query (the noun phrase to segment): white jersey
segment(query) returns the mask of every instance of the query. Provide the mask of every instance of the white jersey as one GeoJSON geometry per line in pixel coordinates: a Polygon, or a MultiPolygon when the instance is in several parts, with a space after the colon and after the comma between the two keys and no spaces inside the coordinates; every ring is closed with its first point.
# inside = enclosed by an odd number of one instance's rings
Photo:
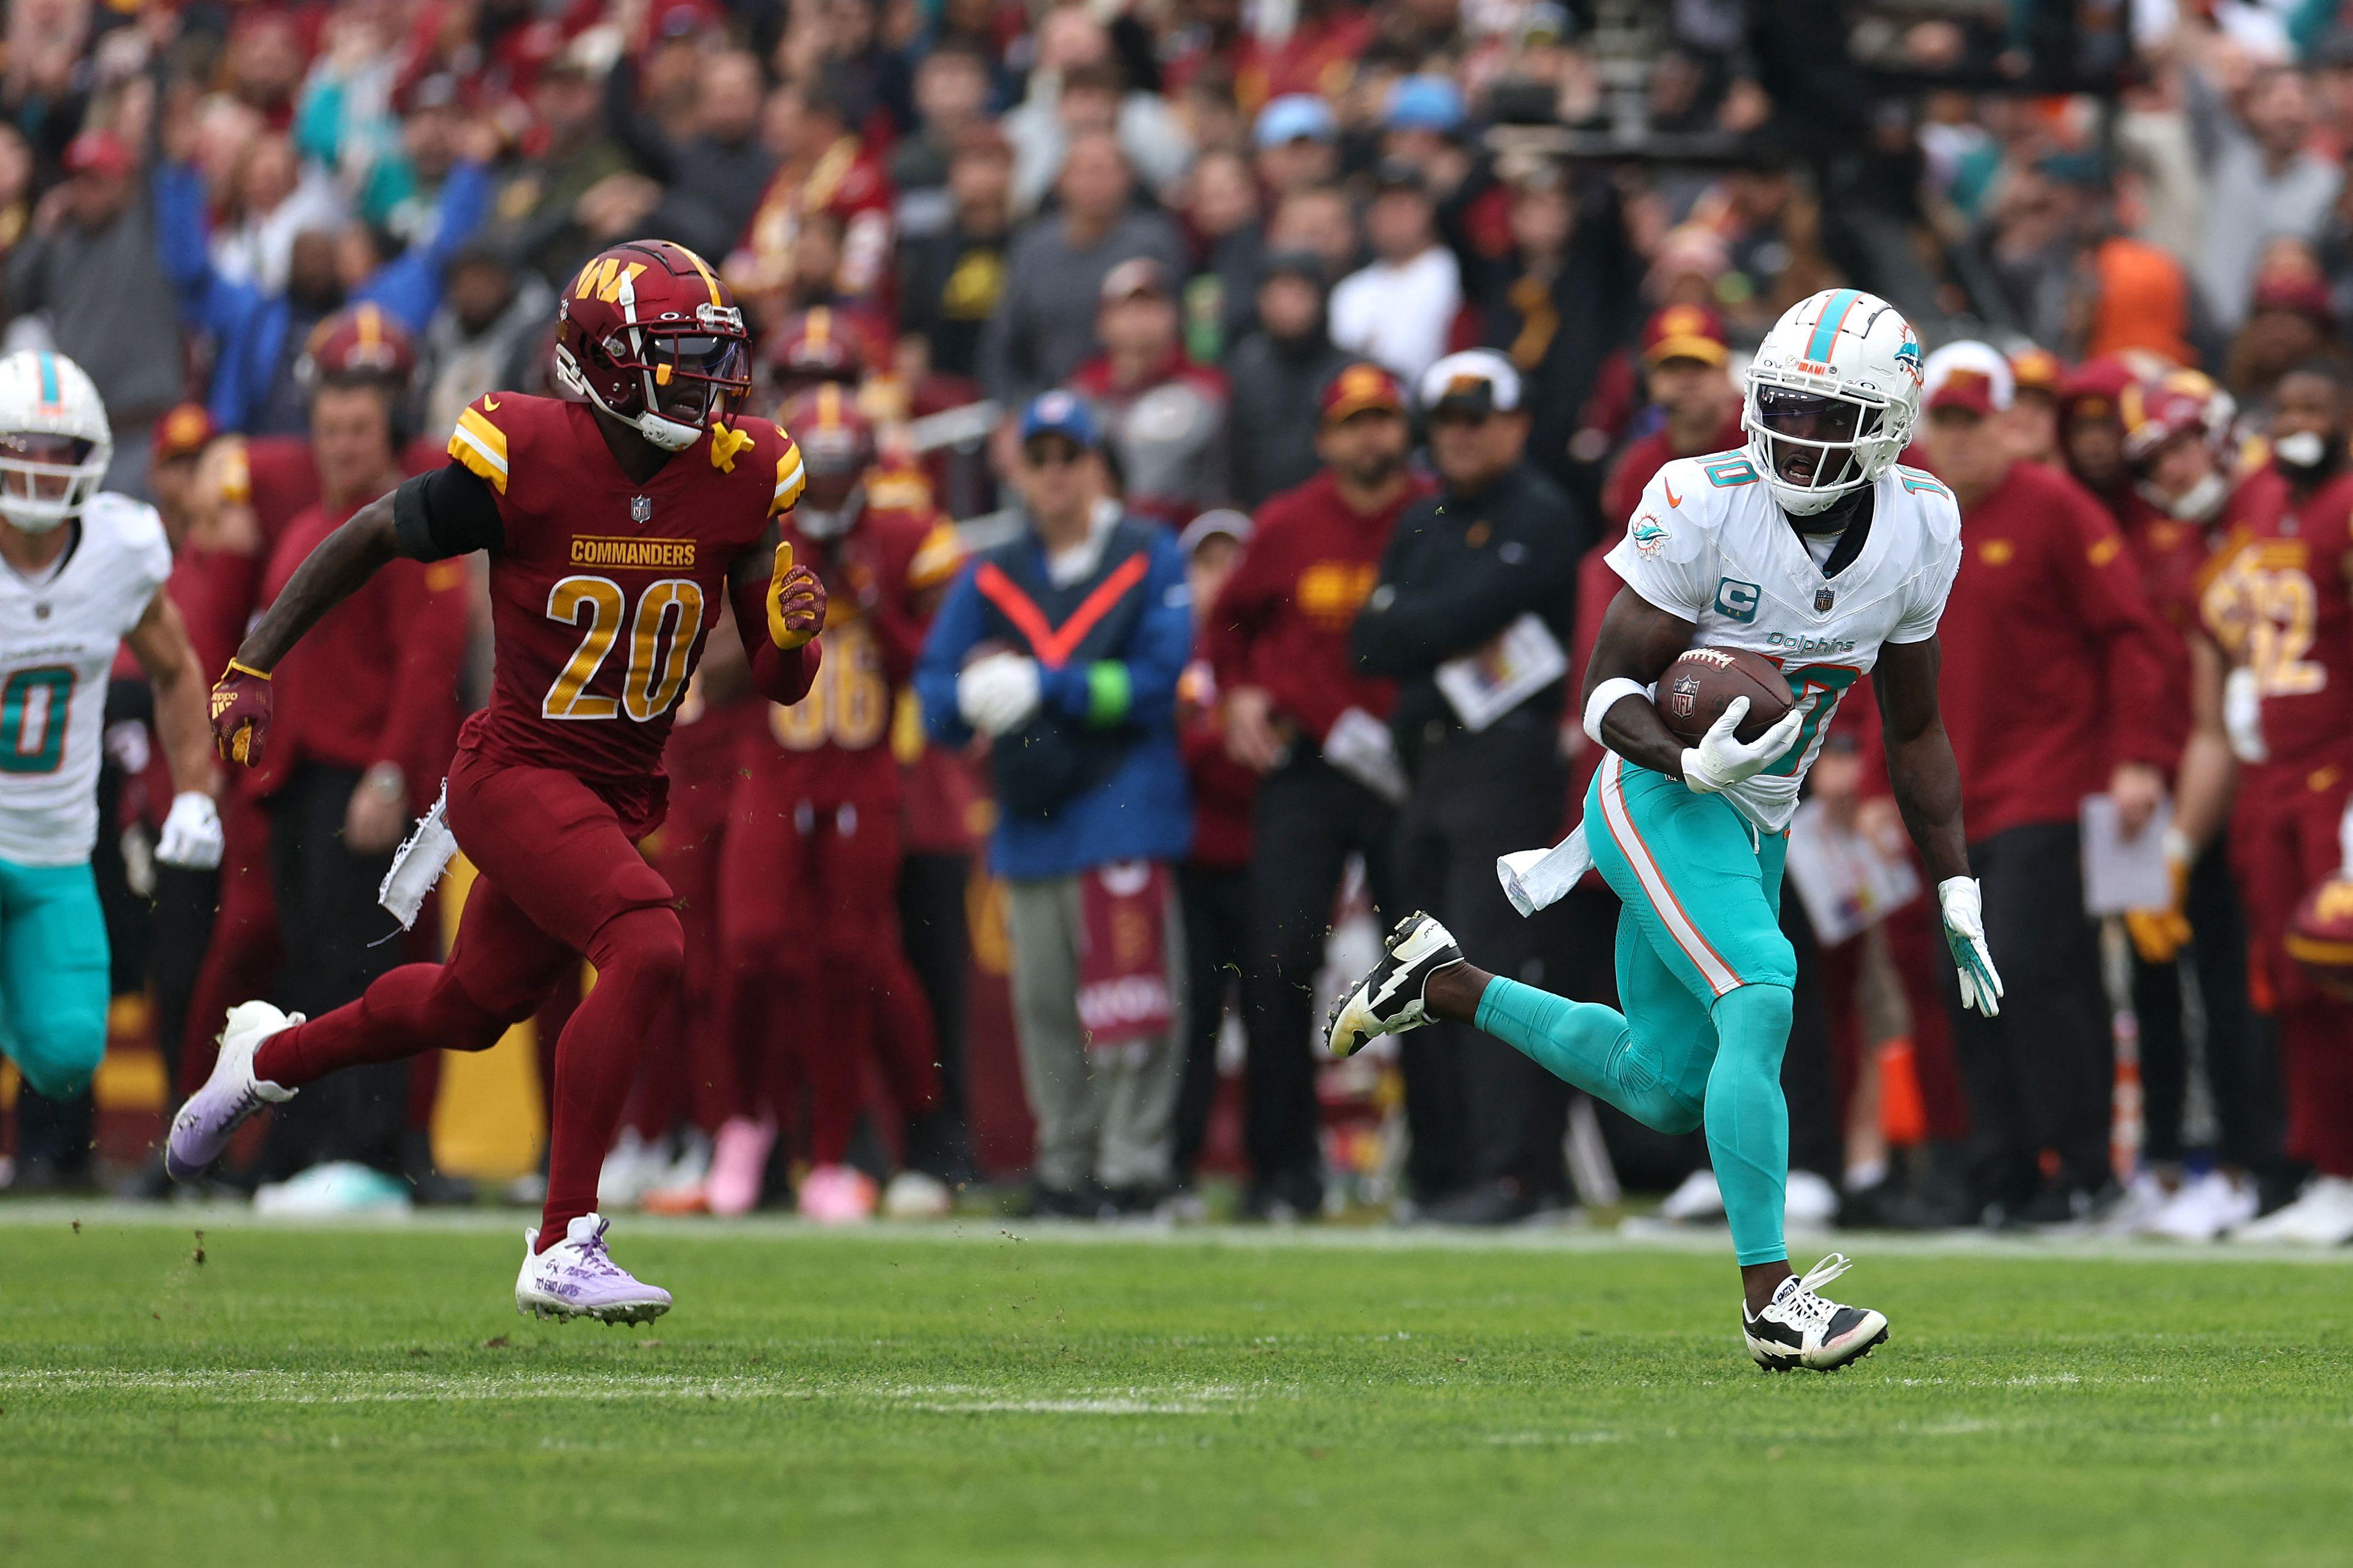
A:
{"type": "Polygon", "coordinates": [[[1819,752],[1839,700],[1873,667],[1883,644],[1923,642],[1934,635],[1961,559],[1957,503],[1944,484],[1919,469],[1892,465],[1874,483],[1871,531],[1856,559],[1827,578],[1744,452],[1735,450],[1667,463],[1646,487],[1625,538],[1607,556],[1608,563],[1643,600],[1697,626],[1693,644],[1754,650],[1778,662],[1807,718],[1792,751],[1766,772],[1725,792],[1738,811],[1762,831],[1779,832],[1794,816],[1802,778],[1819,752]]]}
{"type": "Polygon", "coordinates": [[[96,794],[109,673],[123,637],[138,622],[170,573],[173,559],[162,521],[152,506],[112,492],[100,492],[82,510],[79,535],[59,564],[33,580],[0,564],[0,859],[26,866],[72,865],[90,858],[99,829],[96,794]]]}

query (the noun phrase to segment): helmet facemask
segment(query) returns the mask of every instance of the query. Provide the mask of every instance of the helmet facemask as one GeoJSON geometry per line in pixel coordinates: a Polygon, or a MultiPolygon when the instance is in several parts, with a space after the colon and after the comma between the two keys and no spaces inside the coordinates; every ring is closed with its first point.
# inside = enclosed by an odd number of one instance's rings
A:
{"type": "Polygon", "coordinates": [[[1827,510],[1842,497],[1873,482],[1901,450],[1909,429],[1897,431],[1887,402],[1859,387],[1809,376],[1782,378],[1753,371],[1747,384],[1743,425],[1748,434],[1752,458],[1783,510],[1794,518],[1813,517],[1827,510]]]}
{"type": "Polygon", "coordinates": [[[49,532],[79,514],[102,481],[111,456],[111,443],[58,432],[0,432],[0,516],[20,530],[34,533],[49,532]]]}
{"type": "Polygon", "coordinates": [[[582,366],[568,347],[559,342],[556,358],[559,378],[605,413],[628,424],[656,447],[676,452],[692,445],[711,424],[723,421],[750,391],[750,356],[740,311],[731,306],[698,305],[693,321],[664,321],[622,327],[587,345],[587,353],[604,363],[582,366]],[[636,392],[637,413],[615,406],[601,389],[609,389],[626,403],[628,390],[636,392]]]}

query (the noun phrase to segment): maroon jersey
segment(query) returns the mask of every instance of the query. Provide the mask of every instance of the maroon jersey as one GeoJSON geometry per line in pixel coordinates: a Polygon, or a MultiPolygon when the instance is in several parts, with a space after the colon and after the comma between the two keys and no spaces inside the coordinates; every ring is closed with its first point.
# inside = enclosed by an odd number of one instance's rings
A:
{"type": "Polygon", "coordinates": [[[2298,499],[2276,468],[2266,468],[2246,480],[2230,500],[2228,531],[2200,576],[2200,611],[2211,633],[2232,658],[2253,669],[2259,687],[2263,736],[2273,763],[2333,759],[2353,743],[2353,591],[2347,577],[2353,562],[2353,474],[2339,476],[2308,497],[2298,499]]]}
{"type": "Polygon", "coordinates": [[[462,411],[448,453],[489,485],[495,496],[503,536],[489,558],[496,653],[490,706],[469,720],[459,746],[496,763],[570,772],[595,785],[649,784],[658,778],[675,712],[739,559],[765,549],[768,521],[797,501],[804,476],[798,453],[784,432],[768,421],[745,416],[704,435],[640,484],[622,472],[585,405],[511,393],[487,395],[462,411]]]}
{"type": "Polygon", "coordinates": [[[934,510],[869,508],[844,537],[818,542],[787,529],[798,561],[818,573],[828,591],[827,657],[808,694],[795,706],[767,705],[767,733],[749,732],[745,764],[759,784],[798,798],[835,805],[852,800],[877,806],[896,802],[902,780],[892,742],[897,699],[912,673],[927,624],[917,601],[952,577],[961,563],[962,549],[953,526],[934,510]]]}

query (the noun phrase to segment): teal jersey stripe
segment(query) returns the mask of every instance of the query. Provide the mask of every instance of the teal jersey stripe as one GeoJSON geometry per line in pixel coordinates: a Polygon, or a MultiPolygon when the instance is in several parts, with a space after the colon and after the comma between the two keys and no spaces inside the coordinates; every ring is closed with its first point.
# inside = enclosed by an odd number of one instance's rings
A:
{"type": "Polygon", "coordinates": [[[41,400],[45,405],[55,405],[61,401],[58,377],[54,354],[44,351],[37,355],[41,379],[41,400]]]}
{"type": "Polygon", "coordinates": [[[1826,362],[1831,352],[1838,328],[1859,296],[1858,289],[1839,289],[1825,305],[1809,342],[1806,357],[1816,362],[1826,362]]]}

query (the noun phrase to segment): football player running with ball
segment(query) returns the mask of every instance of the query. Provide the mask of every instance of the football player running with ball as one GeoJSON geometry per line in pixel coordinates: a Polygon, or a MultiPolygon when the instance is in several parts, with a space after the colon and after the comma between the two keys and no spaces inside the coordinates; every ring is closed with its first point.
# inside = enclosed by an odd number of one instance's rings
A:
{"type": "Polygon", "coordinates": [[[1874,666],[1894,796],[1936,886],[1965,1004],[1992,1015],[2002,991],[1983,938],[1978,887],[1967,869],[1957,768],[1938,711],[1936,624],[1960,560],[1958,510],[1947,489],[1926,473],[1897,465],[1917,416],[1922,355],[1911,326],[1886,302],[1850,289],[1820,292],[1788,310],[1767,337],[1746,375],[1744,447],[1667,463],[1651,481],[1609,563],[1624,582],[1606,613],[1586,680],[1585,730],[1608,752],[1586,796],[1583,833],[1600,872],[1622,902],[1615,963],[1623,1012],[1566,999],[1472,967],[1440,925],[1419,912],[1398,924],[1386,957],[1335,1010],[1327,1044],[1335,1056],[1435,1018],[1471,1023],[1652,1128],[1676,1133],[1704,1126],[1743,1279],[1745,1342],[1761,1368],[1834,1371],[1885,1339],[1885,1317],[1820,1294],[1848,1264],[1835,1254],[1801,1279],[1791,1274],[1782,1232],[1788,1127],[1778,1072],[1791,1022],[1795,958],[1777,920],[1788,832],[1804,777],[1841,698],[1874,666]],[[1648,690],[1674,659],[1695,645],[1752,649],[1779,662],[1797,705],[1752,743],[1736,738],[1748,701],[1736,699],[1698,744],[1688,748],[1663,723],[1648,690]]]}
{"type": "Polygon", "coordinates": [[[554,1057],[547,1199],[515,1288],[519,1310],[613,1321],[647,1321],[669,1309],[670,1293],[637,1280],[610,1259],[595,1205],[598,1174],[645,1041],[679,1000],[684,943],[672,890],[635,847],[664,817],[667,788],[659,762],[677,704],[724,603],[731,605],[757,690],[780,704],[804,697],[818,667],[825,591],[781,542],[780,522],[804,488],[801,458],[779,426],[733,413],[751,384],[742,314],[702,258],[658,239],[615,246],[586,264],[559,303],[556,372],[572,400],[491,393],[462,411],[448,446],[451,461],[364,507],[315,549],[252,630],[213,691],[213,736],[224,757],[249,766],[261,753],[270,711],[269,671],[306,630],[396,556],[429,561],[487,551],[496,647],[491,701],[466,722],[445,784],[446,827],[478,870],[446,963],[404,965],[377,979],[358,1001],[308,1022],[256,1001],[232,1010],[213,1074],[172,1124],[167,1163],[181,1180],[201,1174],[248,1114],[338,1068],[445,1048],[482,1050],[532,1014],[584,955],[598,982],[565,1026],[554,1057]]]}

